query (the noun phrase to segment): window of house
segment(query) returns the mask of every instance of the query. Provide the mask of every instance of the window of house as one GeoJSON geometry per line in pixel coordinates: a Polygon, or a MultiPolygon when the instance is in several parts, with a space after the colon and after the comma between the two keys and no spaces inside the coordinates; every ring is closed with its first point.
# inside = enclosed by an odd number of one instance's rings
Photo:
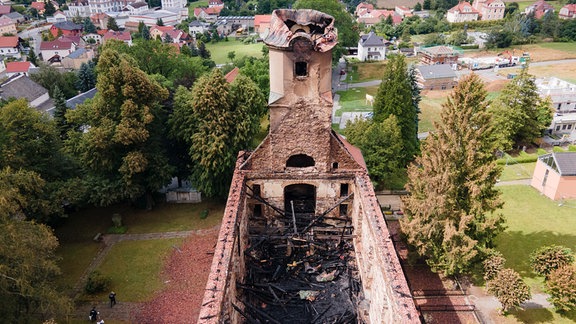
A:
{"type": "Polygon", "coordinates": [[[340,204],[339,208],[339,212],[340,216],[347,216],[348,208],[348,204],[340,204]]]}
{"type": "Polygon", "coordinates": [[[256,204],[254,207],[253,212],[253,216],[258,217],[262,216],[262,205],[260,204],[256,204]]]}
{"type": "Polygon", "coordinates": [[[338,169],[339,167],[339,163],[337,162],[333,162],[332,165],[332,169],[338,169]]]}
{"type": "Polygon", "coordinates": [[[569,130],[572,129],[572,124],[568,124],[570,125],[567,125],[567,129],[569,130]]]}
{"type": "Polygon", "coordinates": [[[566,130],[567,125],[562,125],[562,130],[566,130]]]}
{"type": "Polygon", "coordinates": [[[260,197],[261,192],[261,188],[259,184],[254,184],[252,188],[253,194],[254,196],[259,197],[260,197]]]}
{"type": "Polygon", "coordinates": [[[315,165],[315,162],[313,158],[307,155],[303,154],[296,154],[298,155],[294,155],[290,156],[286,163],[286,167],[298,167],[296,168],[310,167],[315,165]]]}
{"type": "Polygon", "coordinates": [[[546,169],[544,177],[542,182],[542,186],[543,188],[546,184],[549,173],[549,169],[546,169]]]}
{"type": "Polygon", "coordinates": [[[350,186],[346,183],[341,183],[340,188],[340,196],[343,197],[348,195],[349,187],[350,186]]]}

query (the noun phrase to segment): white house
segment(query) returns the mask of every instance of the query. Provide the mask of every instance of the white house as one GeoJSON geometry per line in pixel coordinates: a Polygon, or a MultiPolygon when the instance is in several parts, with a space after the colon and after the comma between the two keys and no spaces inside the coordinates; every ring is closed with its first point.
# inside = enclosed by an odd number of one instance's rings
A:
{"type": "Polygon", "coordinates": [[[87,0],[76,0],[68,4],[68,9],[69,10],[65,11],[66,15],[70,18],[77,17],[81,17],[85,18],[90,16],[90,9],[89,4],[87,0]]]}
{"type": "Polygon", "coordinates": [[[124,7],[123,11],[129,13],[129,15],[141,14],[149,10],[149,7],[147,3],[143,1],[139,1],[139,2],[130,3],[124,7]]]}
{"type": "Polygon", "coordinates": [[[50,16],[46,18],[47,22],[50,23],[54,23],[63,22],[67,21],[67,17],[64,13],[60,11],[56,11],[53,16],[50,16]]]}
{"type": "Polygon", "coordinates": [[[43,61],[48,62],[59,62],[63,58],[67,56],[76,50],[76,44],[68,41],[55,40],[53,41],[45,41],[40,44],[40,48],[41,54],[43,61]]]}
{"type": "Polygon", "coordinates": [[[20,59],[21,57],[20,51],[19,40],[18,36],[0,36],[0,57],[4,58],[9,57],[20,59]]]}
{"type": "Polygon", "coordinates": [[[461,22],[474,21],[478,20],[479,16],[479,12],[468,2],[462,1],[455,6],[448,10],[446,18],[448,22],[454,23],[461,22]]]}
{"type": "Polygon", "coordinates": [[[566,135],[573,134],[576,127],[576,84],[571,83],[554,77],[550,77],[548,78],[540,78],[535,80],[536,85],[539,93],[542,98],[549,97],[552,102],[552,106],[555,114],[554,115],[552,123],[549,128],[552,134],[561,135],[566,135]]]}
{"type": "Polygon", "coordinates": [[[383,39],[383,37],[377,36],[372,30],[370,33],[361,36],[358,45],[358,58],[360,61],[373,60],[384,60],[386,57],[386,47],[389,42],[383,39]]]}
{"type": "Polygon", "coordinates": [[[505,10],[505,3],[501,0],[474,0],[473,5],[472,5],[480,14],[480,20],[498,20],[504,18],[505,10]]]}
{"type": "Polygon", "coordinates": [[[209,28],[210,24],[197,20],[193,20],[195,21],[190,22],[188,26],[189,26],[189,34],[193,37],[195,38],[197,34],[203,34],[204,32],[209,30],[209,28]]]}

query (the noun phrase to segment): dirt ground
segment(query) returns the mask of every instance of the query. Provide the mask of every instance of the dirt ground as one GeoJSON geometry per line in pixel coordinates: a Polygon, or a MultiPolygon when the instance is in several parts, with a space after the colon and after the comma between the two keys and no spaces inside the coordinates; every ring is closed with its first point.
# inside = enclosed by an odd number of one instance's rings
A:
{"type": "Polygon", "coordinates": [[[141,305],[138,310],[133,313],[132,317],[136,323],[163,323],[167,324],[190,323],[197,322],[206,284],[212,263],[213,253],[217,240],[219,228],[215,228],[202,235],[194,235],[187,238],[180,248],[174,251],[165,263],[163,274],[166,285],[164,290],[157,293],[152,300],[141,305]]]}

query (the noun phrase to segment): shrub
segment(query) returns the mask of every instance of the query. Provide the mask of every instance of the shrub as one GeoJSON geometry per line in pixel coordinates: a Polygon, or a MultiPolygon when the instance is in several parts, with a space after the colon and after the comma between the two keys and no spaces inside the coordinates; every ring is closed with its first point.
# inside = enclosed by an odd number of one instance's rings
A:
{"type": "Polygon", "coordinates": [[[537,150],[537,155],[539,156],[544,155],[549,153],[544,149],[540,148],[539,148],[537,150]]]}
{"type": "Polygon", "coordinates": [[[559,312],[565,312],[576,309],[576,270],[574,266],[570,265],[565,265],[551,272],[546,283],[546,289],[550,296],[549,300],[556,308],[559,312]]]}
{"type": "Polygon", "coordinates": [[[574,256],[571,249],[563,246],[553,245],[549,246],[544,246],[533,252],[530,256],[530,263],[533,271],[539,275],[547,277],[552,271],[557,269],[562,266],[572,264],[574,261],[574,256]]]}
{"type": "Polygon", "coordinates": [[[111,279],[102,275],[99,271],[92,271],[89,276],[85,288],[85,292],[89,294],[95,294],[103,292],[108,291],[111,283],[111,279]]]}
{"type": "Polygon", "coordinates": [[[126,226],[122,226],[116,227],[117,226],[113,226],[109,228],[108,227],[107,233],[110,234],[123,234],[127,232],[127,228],[126,226]]]}
{"type": "Polygon", "coordinates": [[[565,151],[562,147],[556,146],[553,147],[553,152],[565,152],[565,151]]]}
{"type": "Polygon", "coordinates": [[[506,269],[500,270],[494,279],[487,282],[487,286],[488,292],[494,295],[500,302],[503,308],[503,313],[514,307],[518,307],[523,302],[531,298],[530,289],[522,279],[518,273],[511,269],[506,269]]]}
{"type": "Polygon", "coordinates": [[[568,147],[568,151],[571,152],[576,152],[576,145],[569,145],[568,147]]]}
{"type": "Polygon", "coordinates": [[[201,219],[206,219],[208,217],[209,211],[208,209],[205,209],[201,211],[200,216],[201,219]]]}
{"type": "Polygon", "coordinates": [[[114,225],[114,227],[121,227],[122,225],[122,218],[121,214],[117,213],[114,213],[112,216],[112,221],[114,225]]]}
{"type": "Polygon", "coordinates": [[[483,262],[484,275],[484,279],[487,281],[494,279],[497,275],[504,267],[506,260],[500,252],[496,251],[492,251],[489,255],[483,262]]]}

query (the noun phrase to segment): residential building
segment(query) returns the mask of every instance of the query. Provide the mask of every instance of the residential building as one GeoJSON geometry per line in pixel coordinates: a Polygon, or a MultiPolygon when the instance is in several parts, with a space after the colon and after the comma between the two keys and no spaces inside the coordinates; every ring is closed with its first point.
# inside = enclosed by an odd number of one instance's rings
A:
{"type": "Polygon", "coordinates": [[[357,18],[357,22],[365,25],[365,27],[369,28],[382,21],[388,19],[389,16],[391,16],[393,25],[399,25],[402,21],[402,16],[396,12],[391,10],[373,10],[371,11],[367,11],[357,18]]]}
{"type": "Polygon", "coordinates": [[[552,105],[555,113],[559,113],[563,114],[570,113],[576,113],[576,84],[565,81],[555,77],[549,77],[545,78],[539,78],[534,81],[538,89],[540,96],[544,98],[549,97],[552,101],[552,105]]]}
{"type": "Polygon", "coordinates": [[[42,57],[43,61],[52,63],[61,61],[61,59],[67,56],[76,50],[76,45],[74,42],[58,40],[59,39],[52,41],[43,41],[40,45],[40,54],[42,57]]]}
{"type": "MultiPolygon", "coordinates": [[[[333,18],[319,12],[310,10],[275,10],[272,15],[271,30],[264,42],[269,48],[270,76],[270,95],[269,100],[270,122],[269,134],[255,150],[239,152],[219,235],[199,317],[207,323],[240,323],[244,321],[242,312],[235,311],[237,304],[248,305],[259,314],[270,315],[277,310],[287,315],[281,319],[285,323],[327,323],[326,310],[333,319],[358,312],[359,318],[346,322],[392,323],[413,324],[421,321],[367,171],[361,151],[332,130],[331,117],[333,101],[331,88],[332,49],[338,43],[333,18]],[[322,308],[317,308],[317,314],[284,311],[282,303],[266,303],[266,308],[260,308],[261,302],[252,298],[245,287],[274,281],[279,287],[290,283],[294,292],[309,288],[308,280],[314,281],[314,291],[330,291],[322,295],[322,308]],[[311,268],[323,266],[308,257],[313,254],[316,259],[322,259],[321,253],[336,250],[338,272],[346,275],[341,282],[318,282],[316,274],[304,271],[304,259],[311,268]],[[316,33],[327,36],[324,41],[313,46],[316,33]],[[310,252],[305,240],[322,247],[310,252]],[[295,22],[299,25],[291,32],[288,26],[295,22]],[[362,298],[362,307],[353,301],[362,298]],[[290,259],[271,257],[288,255],[290,259]],[[302,283],[293,281],[298,275],[302,283]]],[[[292,309],[303,309],[311,303],[296,296],[290,301],[292,309]]],[[[324,268],[327,273],[333,270],[324,268]]]]}
{"type": "Polygon", "coordinates": [[[6,17],[10,19],[17,25],[25,21],[26,19],[23,15],[17,12],[12,12],[2,15],[2,17],[6,17]]]}
{"type": "Polygon", "coordinates": [[[42,1],[38,1],[36,2],[32,2],[30,5],[31,8],[36,9],[39,15],[43,15],[45,11],[45,7],[46,3],[42,1]]]}
{"type": "Polygon", "coordinates": [[[451,65],[447,64],[436,64],[434,65],[420,65],[416,67],[417,85],[423,90],[452,90],[458,83],[458,79],[456,74],[451,65]]]}
{"type": "Polygon", "coordinates": [[[61,32],[62,37],[63,36],[78,36],[82,35],[83,27],[84,26],[80,24],[76,24],[71,21],[62,21],[64,22],[59,22],[52,25],[50,29],[51,34],[55,37],[59,37],[61,32]]]}
{"type": "Polygon", "coordinates": [[[92,43],[97,44],[101,44],[102,42],[102,36],[104,36],[97,33],[90,33],[83,36],[82,37],[85,43],[89,44],[92,43]],[[93,42],[91,41],[89,40],[93,40],[93,42]]]}
{"type": "Polygon", "coordinates": [[[208,4],[210,8],[215,7],[219,7],[223,8],[224,6],[224,2],[221,0],[209,0],[209,2],[208,4]]]}
{"type": "Polygon", "coordinates": [[[524,13],[527,15],[533,14],[536,19],[540,19],[548,12],[554,12],[554,10],[553,6],[549,4],[544,0],[538,0],[538,1],[531,5],[525,8],[524,13]]]}
{"type": "Polygon", "coordinates": [[[505,3],[501,0],[474,0],[473,5],[472,5],[480,14],[480,20],[498,20],[504,18],[505,10],[505,3]]]}
{"type": "Polygon", "coordinates": [[[88,0],[89,5],[91,14],[103,13],[114,12],[120,12],[128,3],[135,2],[128,0],[88,0]]]}
{"type": "MultiPolygon", "coordinates": [[[[67,100],[66,101],[66,106],[70,109],[76,109],[77,106],[85,102],[86,100],[94,98],[97,92],[97,91],[96,87],[92,89],[87,91],[79,94],[67,100]]],[[[51,115],[53,115],[55,107],[54,104],[53,106],[47,109],[46,112],[50,114],[51,115]]]]}
{"type": "Polygon", "coordinates": [[[4,15],[10,13],[12,10],[11,5],[0,5],[0,15],[4,15]]]}
{"type": "Polygon", "coordinates": [[[427,10],[423,10],[421,11],[413,11],[413,15],[417,16],[423,19],[426,19],[430,17],[430,12],[427,10]]]}
{"type": "Polygon", "coordinates": [[[457,64],[459,56],[461,55],[461,52],[449,46],[435,46],[431,47],[423,47],[419,48],[418,53],[421,63],[425,65],[442,64],[457,64]]]}
{"type": "Polygon", "coordinates": [[[75,70],[79,70],[82,64],[91,61],[95,57],[93,49],[82,48],[78,48],[73,52],[66,56],[67,57],[62,58],[61,63],[64,68],[69,69],[75,70]]]}
{"type": "Polygon", "coordinates": [[[531,181],[531,186],[549,198],[553,200],[572,199],[576,198],[576,152],[554,152],[554,153],[543,155],[538,158],[531,181]]]}
{"type": "Polygon", "coordinates": [[[84,18],[90,16],[90,8],[88,0],[75,0],[69,3],[68,4],[68,10],[64,13],[70,18],[76,17],[80,17],[84,18]]]}
{"type": "Polygon", "coordinates": [[[576,17],[576,4],[567,4],[560,9],[558,16],[561,19],[575,19],[576,17]]]}
{"type": "Polygon", "coordinates": [[[0,17],[0,35],[4,35],[8,34],[13,35],[17,35],[17,32],[16,23],[9,18],[4,15],[0,17]]]}
{"type": "Polygon", "coordinates": [[[67,17],[64,13],[60,11],[56,11],[53,16],[50,16],[46,18],[48,23],[58,23],[67,21],[67,17]]]}
{"type": "Polygon", "coordinates": [[[218,17],[215,25],[217,30],[220,35],[228,35],[233,32],[240,31],[240,32],[247,31],[254,28],[254,16],[226,16],[222,17],[218,17]]]}
{"type": "Polygon", "coordinates": [[[356,7],[354,14],[355,17],[358,17],[364,15],[364,14],[373,10],[374,10],[374,8],[373,4],[365,2],[360,2],[356,7]]]}
{"type": "Polygon", "coordinates": [[[382,37],[377,35],[372,31],[368,34],[362,35],[359,40],[358,45],[358,54],[357,56],[360,61],[373,60],[384,60],[386,57],[386,48],[389,43],[382,37]]]}
{"type": "Polygon", "coordinates": [[[109,30],[103,35],[102,40],[103,44],[105,44],[107,40],[113,39],[118,40],[123,42],[129,46],[132,46],[132,40],[130,32],[124,31],[117,31],[109,30]]]}
{"type": "Polygon", "coordinates": [[[410,17],[413,15],[411,9],[405,6],[396,6],[395,8],[395,12],[402,17],[410,17]]]}
{"type": "Polygon", "coordinates": [[[259,34],[261,38],[265,38],[268,34],[270,30],[270,27],[271,15],[255,15],[254,18],[254,27],[255,31],[259,34]]]}
{"type": "Polygon", "coordinates": [[[222,10],[222,7],[212,7],[210,8],[194,8],[194,15],[197,19],[212,23],[216,22],[221,10],[222,10]]]}
{"type": "Polygon", "coordinates": [[[453,23],[472,21],[478,20],[479,16],[479,12],[469,3],[465,1],[461,1],[455,6],[448,10],[446,17],[447,21],[453,23]]]}
{"type": "Polygon", "coordinates": [[[126,24],[136,25],[142,21],[146,26],[151,27],[155,26],[160,18],[166,26],[175,26],[183,20],[187,18],[187,16],[183,15],[183,12],[179,10],[174,11],[161,9],[162,10],[149,10],[140,14],[132,15],[128,16],[126,24]]]}
{"type": "Polygon", "coordinates": [[[0,36],[0,58],[4,59],[8,57],[19,59],[21,58],[20,50],[19,37],[17,36],[0,36]]]}
{"type": "Polygon", "coordinates": [[[188,31],[191,36],[195,38],[197,34],[203,34],[204,32],[209,30],[209,28],[210,24],[197,20],[195,20],[189,23],[189,29],[188,31]]]}
{"type": "Polygon", "coordinates": [[[28,76],[29,76],[29,71],[31,67],[35,67],[28,61],[15,61],[13,62],[9,62],[6,64],[6,68],[5,72],[7,77],[9,78],[15,75],[22,74],[28,76]]]}
{"type": "Polygon", "coordinates": [[[27,76],[23,74],[15,75],[0,84],[0,98],[6,100],[13,98],[19,99],[23,98],[28,102],[30,106],[35,108],[41,111],[45,111],[53,105],[52,101],[49,96],[48,90],[43,87],[32,80],[27,76]]]}

